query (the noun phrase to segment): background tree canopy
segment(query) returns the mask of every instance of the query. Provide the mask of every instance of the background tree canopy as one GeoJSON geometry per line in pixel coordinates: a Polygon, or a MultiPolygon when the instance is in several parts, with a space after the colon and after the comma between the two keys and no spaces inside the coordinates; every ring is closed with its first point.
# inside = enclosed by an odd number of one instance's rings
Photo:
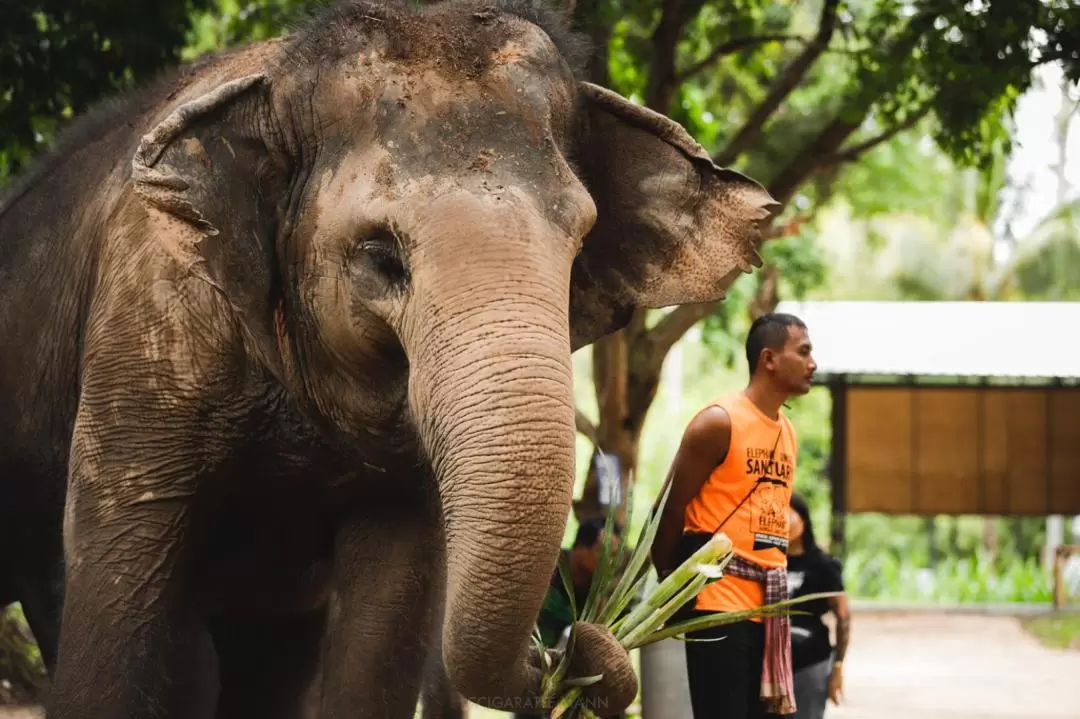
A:
{"type": "Polygon", "coordinates": [[[210,7],[213,0],[164,0],[142,3],[131,3],[112,0],[3,0],[0,5],[0,137],[3,144],[0,148],[0,178],[18,169],[41,144],[49,140],[63,123],[103,97],[149,77],[177,61],[187,33],[192,11],[210,7]]]}

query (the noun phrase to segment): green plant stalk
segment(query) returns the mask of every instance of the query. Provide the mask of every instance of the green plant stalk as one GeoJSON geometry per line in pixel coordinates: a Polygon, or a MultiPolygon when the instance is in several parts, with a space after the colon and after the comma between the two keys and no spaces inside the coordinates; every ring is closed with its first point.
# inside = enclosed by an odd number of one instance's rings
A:
{"type": "MultiPolygon", "coordinates": [[[[604,537],[598,562],[585,603],[577,620],[604,624],[603,617],[606,613],[604,604],[605,600],[617,599],[617,592],[607,593],[605,589],[613,572],[622,564],[627,555],[628,550],[625,543],[621,543],[619,548],[613,557],[612,550],[613,532],[617,506],[609,504],[605,515],[604,537]]],[[[628,507],[628,521],[632,512],[632,475],[627,495],[628,507]]],[[[600,451],[601,458],[606,456],[600,451]]]]}
{"type": "Polygon", "coordinates": [[[561,687],[568,670],[575,645],[576,635],[572,630],[563,654],[558,664],[552,672],[546,672],[541,686],[541,702],[545,707],[552,701],[561,687]]]}
{"type": "Polygon", "coordinates": [[[708,577],[702,574],[695,577],[670,601],[656,609],[636,626],[631,629],[619,632],[615,637],[625,646],[630,646],[653,631],[684,604],[698,595],[708,582],[708,577]]]}
{"type": "MultiPolygon", "coordinates": [[[[721,532],[717,533],[667,577],[625,617],[615,620],[647,581],[650,550],[671,487],[667,486],[653,514],[642,529],[624,570],[610,594],[604,589],[627,555],[628,549],[624,542],[613,554],[611,544],[614,507],[609,507],[599,562],[584,606],[579,616],[571,598],[571,611],[575,621],[588,621],[607,626],[627,651],[691,631],[729,624],[751,618],[762,618],[792,613],[790,605],[837,594],[831,593],[816,594],[743,612],[717,613],[682,622],[671,627],[661,628],[679,608],[692,599],[710,582],[719,579],[712,571],[701,572],[702,565],[722,570],[733,557],[731,540],[721,532]]],[[[585,685],[565,680],[574,651],[575,633],[571,632],[567,646],[557,665],[553,667],[549,656],[544,657],[544,678],[541,695],[545,706],[553,705],[551,719],[595,719],[595,714],[580,703],[585,685]]],[[[560,563],[564,586],[572,597],[572,589],[568,573],[560,563]]]]}
{"type": "MultiPolygon", "coordinates": [[[[677,595],[654,611],[636,627],[628,631],[619,633],[616,637],[625,647],[638,646],[645,637],[658,630],[681,608],[696,597],[704,589],[706,585],[719,580],[720,577],[710,577],[700,571],[677,595]]],[[[722,571],[735,555],[729,551],[715,567],[722,571]]]]}
{"type": "Polygon", "coordinates": [[[733,612],[718,612],[680,622],[674,625],[659,630],[645,637],[643,641],[632,646],[622,643],[628,651],[669,638],[676,637],[690,632],[703,630],[755,618],[767,618],[784,615],[803,614],[807,613],[791,611],[790,607],[812,600],[841,596],[843,592],[819,592],[753,609],[733,612]]]}
{"type": "MultiPolygon", "coordinates": [[[[725,562],[730,561],[732,544],[725,534],[719,532],[686,560],[668,577],[626,619],[637,616],[639,621],[632,623],[625,621],[619,622],[620,633],[615,636],[626,647],[623,637],[635,630],[639,630],[634,640],[644,642],[648,632],[665,621],[685,603],[698,594],[711,579],[697,570],[700,564],[714,565],[718,557],[724,556],[725,562]]],[[[572,652],[572,648],[569,644],[560,665],[545,683],[544,696],[552,696],[561,684],[566,672],[572,652]]],[[[552,719],[559,719],[574,707],[582,693],[582,687],[571,687],[556,704],[551,715],[552,719]]],[[[638,543],[637,551],[647,554],[648,543],[638,543]]]]}
{"type": "Polygon", "coordinates": [[[550,715],[551,719],[560,719],[565,716],[572,710],[582,694],[582,688],[578,687],[571,687],[553,709],[550,715]]]}
{"type": "Polygon", "coordinates": [[[699,574],[697,567],[700,564],[715,564],[718,557],[731,553],[732,543],[724,533],[718,532],[660,583],[650,596],[645,598],[634,610],[615,625],[616,637],[626,636],[658,609],[663,606],[699,574]]]}
{"type": "Polygon", "coordinates": [[[626,608],[635,595],[642,593],[649,580],[649,574],[645,571],[631,587],[626,596],[610,606],[609,609],[617,609],[613,616],[606,618],[603,624],[610,627],[614,633],[619,627],[622,620],[618,618],[619,616],[626,608]]]}
{"type": "MultiPolygon", "coordinates": [[[[792,612],[790,607],[810,600],[839,596],[841,592],[825,592],[806,595],[797,599],[788,600],[745,611],[733,612],[720,612],[684,621],[672,626],[648,633],[644,632],[632,639],[620,640],[620,643],[628,652],[668,638],[677,637],[686,633],[730,624],[754,618],[766,618],[783,615],[804,614],[804,612],[792,612]]],[[[561,697],[551,712],[551,719],[570,719],[578,715],[572,713],[583,693],[583,688],[579,686],[571,686],[561,697]]],[[[689,598],[697,594],[710,579],[699,574],[693,583],[699,585],[696,592],[685,592],[689,598]]],[[[586,707],[579,707],[582,719],[593,715],[586,707]]],[[[572,651],[569,645],[562,661],[567,663],[572,651]]],[[[670,603],[676,608],[682,604],[670,603]]]]}
{"type": "MultiPolygon", "coordinates": [[[[628,565],[612,593],[612,599],[601,618],[604,624],[611,625],[627,607],[643,582],[647,580],[647,571],[642,572],[649,560],[649,553],[659,526],[659,512],[645,524],[635,546],[628,565]]],[[[627,493],[628,510],[627,527],[630,522],[632,506],[632,488],[627,493]]],[[[669,483],[660,497],[659,506],[664,507],[671,487],[669,483]]]]}

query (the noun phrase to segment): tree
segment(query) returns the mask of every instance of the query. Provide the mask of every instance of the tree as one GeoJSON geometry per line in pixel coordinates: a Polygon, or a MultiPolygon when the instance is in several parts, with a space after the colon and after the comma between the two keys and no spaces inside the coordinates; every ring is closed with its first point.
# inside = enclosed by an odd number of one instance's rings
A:
{"type": "Polygon", "coordinates": [[[143,3],[125,3],[114,0],[27,0],[0,3],[0,139],[0,185],[23,166],[54,134],[61,125],[104,96],[151,77],[175,63],[185,42],[191,11],[210,7],[212,0],[159,0],[143,3]]]}
{"type": "MultiPolygon", "coordinates": [[[[946,0],[852,0],[794,4],[777,0],[737,0],[722,7],[699,0],[582,0],[575,7],[575,22],[598,44],[590,71],[592,78],[680,121],[713,152],[717,164],[734,166],[763,181],[774,197],[787,206],[774,225],[772,237],[790,239],[765,245],[765,265],[754,279],[747,309],[755,314],[773,309],[784,291],[804,289],[822,272],[802,238],[817,208],[828,200],[844,170],[895,137],[918,126],[930,131],[939,146],[959,163],[986,168],[1010,148],[1007,124],[1019,96],[1030,86],[1035,66],[1061,61],[1071,82],[1080,81],[1080,49],[1069,38],[1080,32],[1080,8],[1065,0],[989,0],[967,5],[946,0]]],[[[618,457],[624,486],[636,466],[642,428],[657,389],[662,365],[669,351],[689,329],[707,317],[723,327],[724,303],[683,306],[668,312],[638,311],[624,328],[591,347],[596,412],[578,411],[578,430],[594,443],[595,451],[618,457]]],[[[579,516],[600,512],[596,472],[590,467],[577,512],[579,516]]]]}
{"type": "Polygon", "coordinates": [[[1001,273],[999,292],[1029,298],[1051,300],[1075,300],[1080,298],[1080,198],[1070,196],[1072,189],[1067,178],[1066,167],[1070,131],[1074,118],[1080,115],[1080,101],[1072,96],[1072,88],[1067,80],[1061,83],[1061,105],[1055,120],[1055,143],[1057,147],[1057,156],[1054,168],[1056,179],[1055,207],[1024,237],[1014,243],[1014,252],[1001,273]]]}

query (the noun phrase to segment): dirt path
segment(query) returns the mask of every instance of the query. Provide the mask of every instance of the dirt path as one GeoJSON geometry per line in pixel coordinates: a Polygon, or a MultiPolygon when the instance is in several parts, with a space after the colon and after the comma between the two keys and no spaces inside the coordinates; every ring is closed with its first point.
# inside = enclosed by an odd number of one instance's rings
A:
{"type": "Polygon", "coordinates": [[[1010,617],[906,614],[897,616],[856,616],[853,621],[853,637],[845,673],[846,701],[839,709],[830,705],[827,719],[987,719],[1080,718],[1080,652],[1046,649],[1020,627],[1019,621],[1010,617]]]}
{"type": "MultiPolygon", "coordinates": [[[[1046,649],[1020,628],[1019,620],[1005,617],[920,614],[888,615],[862,615],[855,618],[846,671],[846,700],[840,708],[829,706],[825,719],[1080,719],[1080,652],[1046,649]]],[[[10,712],[0,708],[0,719],[37,719],[41,715],[28,711],[10,712]]],[[[469,719],[505,719],[506,714],[474,708],[469,719]]],[[[649,719],[684,719],[672,716],[649,719]]]]}

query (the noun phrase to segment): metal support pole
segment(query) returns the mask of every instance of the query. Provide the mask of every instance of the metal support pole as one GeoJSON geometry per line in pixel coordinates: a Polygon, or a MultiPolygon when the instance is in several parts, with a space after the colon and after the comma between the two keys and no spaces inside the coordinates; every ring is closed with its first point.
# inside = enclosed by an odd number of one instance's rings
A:
{"type": "Polygon", "coordinates": [[[845,517],[847,509],[846,495],[847,481],[846,473],[847,467],[847,385],[841,380],[829,384],[831,397],[831,446],[829,464],[829,478],[832,510],[831,515],[831,534],[830,553],[841,559],[845,552],[845,517]]]}

